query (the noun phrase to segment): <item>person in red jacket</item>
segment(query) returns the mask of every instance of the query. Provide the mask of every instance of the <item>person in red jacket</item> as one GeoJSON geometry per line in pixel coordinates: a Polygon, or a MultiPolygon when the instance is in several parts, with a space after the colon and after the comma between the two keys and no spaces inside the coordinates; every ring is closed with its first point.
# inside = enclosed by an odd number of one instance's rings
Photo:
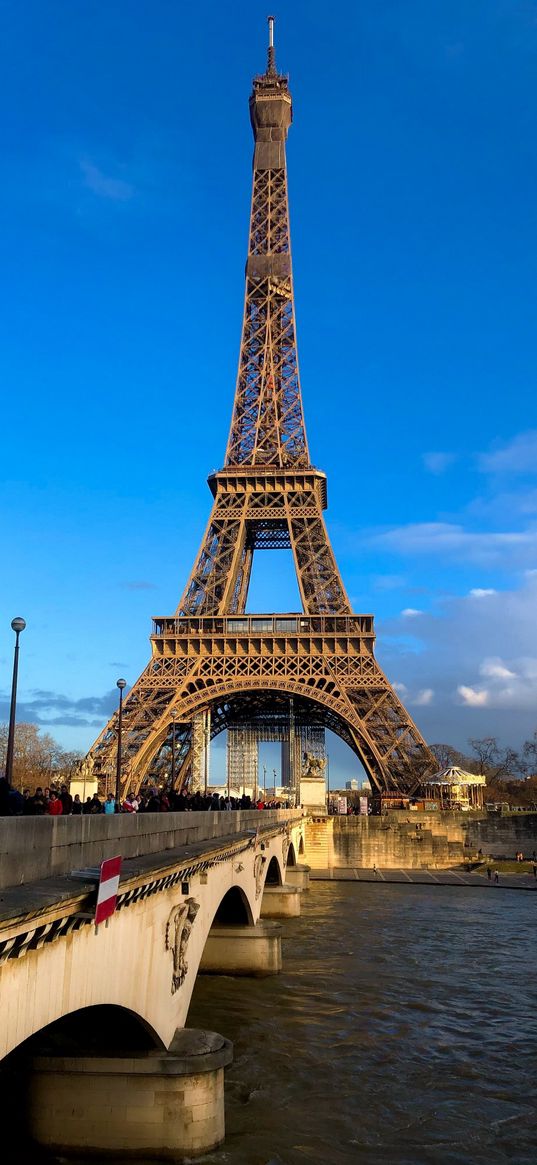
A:
{"type": "Polygon", "coordinates": [[[47,814],[54,816],[62,815],[63,810],[62,801],[58,798],[54,792],[51,792],[49,801],[47,809],[47,814]]]}

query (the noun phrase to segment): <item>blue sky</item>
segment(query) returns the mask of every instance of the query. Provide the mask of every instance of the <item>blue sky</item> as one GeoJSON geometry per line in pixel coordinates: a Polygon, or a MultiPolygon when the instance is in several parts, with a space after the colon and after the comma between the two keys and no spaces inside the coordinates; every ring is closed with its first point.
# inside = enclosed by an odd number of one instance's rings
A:
{"type": "MultiPolygon", "coordinates": [[[[289,73],[295,109],[288,154],[300,364],[312,460],[329,474],[329,531],[354,608],[376,613],[379,658],[428,738],[463,745],[469,736],[495,733],[514,744],[537,728],[537,486],[536,343],[537,168],[536,131],[537,4],[532,0],[385,0],[377,4],[298,0],[275,10],[278,65],[289,73]]],[[[242,310],[252,147],[247,104],[252,74],[264,67],[267,9],[256,1],[192,6],[165,0],[71,0],[3,0],[0,74],[2,154],[0,527],[3,562],[0,579],[0,716],[7,717],[13,639],[9,620],[20,612],[29,622],[22,641],[19,716],[41,723],[68,747],[89,747],[113,706],[118,674],[133,683],[149,658],[150,615],[171,613],[177,605],[209,512],[208,472],[222,464],[233,397],[242,310]]],[[[296,607],[289,573],[279,571],[277,599],[269,555],[257,561],[250,608],[296,607]]]]}

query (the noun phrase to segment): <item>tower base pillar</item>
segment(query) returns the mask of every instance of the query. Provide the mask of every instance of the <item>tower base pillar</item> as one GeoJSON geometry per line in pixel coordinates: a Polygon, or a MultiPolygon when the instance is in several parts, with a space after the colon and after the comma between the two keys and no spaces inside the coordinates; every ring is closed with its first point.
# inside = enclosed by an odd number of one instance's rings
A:
{"type": "Polygon", "coordinates": [[[326,812],[326,798],[327,794],[326,785],[324,777],[307,776],[300,779],[299,792],[300,804],[305,811],[314,814],[321,814],[326,812]]]}

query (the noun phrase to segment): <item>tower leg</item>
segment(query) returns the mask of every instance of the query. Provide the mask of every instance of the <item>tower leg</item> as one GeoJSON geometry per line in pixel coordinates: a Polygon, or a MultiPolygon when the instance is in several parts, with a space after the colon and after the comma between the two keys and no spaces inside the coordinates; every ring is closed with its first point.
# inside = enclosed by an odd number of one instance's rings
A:
{"type": "Polygon", "coordinates": [[[191,763],[190,792],[196,792],[203,791],[205,787],[205,767],[204,763],[205,755],[205,712],[201,712],[192,719],[191,763]]]}

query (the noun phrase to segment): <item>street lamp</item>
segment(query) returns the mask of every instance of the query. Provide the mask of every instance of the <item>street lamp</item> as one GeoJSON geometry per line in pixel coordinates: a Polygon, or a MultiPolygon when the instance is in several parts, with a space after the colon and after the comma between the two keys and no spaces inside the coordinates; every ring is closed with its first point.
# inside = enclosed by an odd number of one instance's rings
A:
{"type": "Polygon", "coordinates": [[[14,751],[16,708],[17,681],[18,675],[19,641],[20,633],[25,629],[26,623],[24,619],[20,617],[16,617],[11,621],[11,626],[16,636],[14,655],[12,686],[9,725],[5,772],[5,779],[10,787],[12,784],[12,779],[14,751]]]}
{"type": "Polygon", "coordinates": [[[175,790],[176,764],[176,751],[175,747],[176,743],[175,737],[177,712],[174,708],[171,713],[172,727],[171,759],[171,790],[175,790]]]}
{"type": "Polygon", "coordinates": [[[242,795],[245,796],[245,766],[244,743],[244,733],[240,731],[239,738],[240,745],[241,751],[241,764],[242,786],[242,795]]]}
{"type": "Polygon", "coordinates": [[[122,721],[123,699],[123,691],[127,685],[125,679],[119,679],[116,684],[119,691],[118,731],[117,740],[116,778],[115,796],[116,806],[116,811],[119,811],[120,787],[121,778],[122,746],[122,721]]]}
{"type": "Polygon", "coordinates": [[[209,755],[210,735],[209,718],[210,714],[207,710],[204,714],[204,782],[205,796],[207,796],[209,781],[209,755]]]}

